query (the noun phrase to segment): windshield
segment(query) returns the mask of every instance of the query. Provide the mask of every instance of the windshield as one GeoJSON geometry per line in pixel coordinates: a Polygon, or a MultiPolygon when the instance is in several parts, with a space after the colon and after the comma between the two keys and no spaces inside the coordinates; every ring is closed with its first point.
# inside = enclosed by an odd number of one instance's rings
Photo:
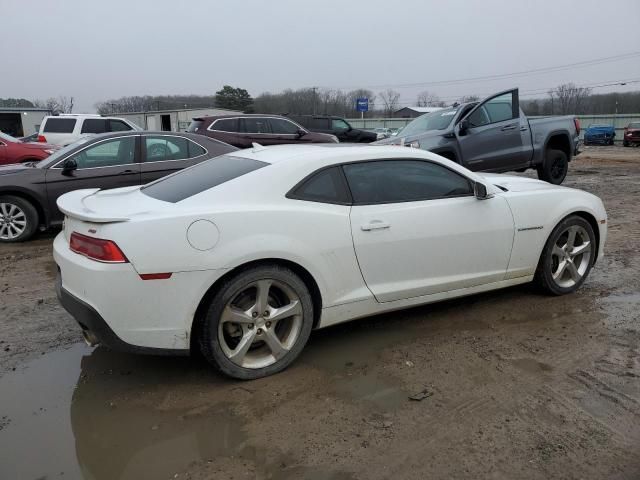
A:
{"type": "Polygon", "coordinates": [[[45,168],[51,165],[56,163],[63,157],[68,153],[77,147],[86,143],[96,138],[93,135],[88,137],[84,137],[73,143],[66,146],[61,149],[56,151],[48,157],[37,164],[38,168],[45,168]]]}
{"type": "Polygon", "coordinates": [[[612,128],[612,126],[611,125],[601,124],[592,124],[587,128],[612,128]]]}
{"type": "Polygon", "coordinates": [[[426,114],[416,118],[402,129],[402,136],[409,136],[419,134],[431,130],[444,130],[450,125],[458,110],[458,108],[450,108],[426,114]]]}
{"type": "Polygon", "coordinates": [[[0,140],[2,140],[10,142],[17,142],[19,141],[15,138],[9,135],[2,132],[0,132],[0,140]]]}
{"type": "Polygon", "coordinates": [[[640,122],[633,122],[629,124],[628,128],[636,129],[640,129],[640,122]]]}

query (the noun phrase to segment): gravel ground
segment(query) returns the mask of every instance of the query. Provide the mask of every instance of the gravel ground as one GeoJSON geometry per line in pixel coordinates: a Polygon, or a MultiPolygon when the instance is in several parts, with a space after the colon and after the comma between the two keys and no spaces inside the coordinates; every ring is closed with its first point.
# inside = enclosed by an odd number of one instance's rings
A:
{"type": "Polygon", "coordinates": [[[547,479],[640,479],[640,232],[640,150],[617,147],[588,147],[571,165],[566,185],[597,193],[604,201],[609,213],[609,235],[605,258],[597,264],[585,286],[576,294],[558,298],[544,296],[525,286],[379,316],[316,332],[299,360],[281,375],[242,384],[217,376],[197,359],[132,356],[84,346],[76,324],[57,304],[53,288],[52,233],[25,244],[0,247],[0,479],[76,478],[115,479],[171,478],[402,479],[444,478],[547,479]]]}

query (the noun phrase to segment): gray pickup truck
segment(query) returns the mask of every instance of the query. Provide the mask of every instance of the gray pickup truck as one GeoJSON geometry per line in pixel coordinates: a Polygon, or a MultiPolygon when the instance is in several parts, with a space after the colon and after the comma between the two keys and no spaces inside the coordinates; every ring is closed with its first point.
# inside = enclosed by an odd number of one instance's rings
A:
{"type": "Polygon", "coordinates": [[[474,171],[504,172],[509,171],[524,171],[530,168],[536,168],[539,178],[554,184],[561,184],[568,172],[568,163],[578,152],[579,121],[574,116],[562,116],[540,117],[528,119],[519,107],[518,88],[498,93],[480,102],[459,104],[418,117],[403,128],[396,136],[375,142],[375,144],[399,144],[431,151],[457,162],[474,171]]]}

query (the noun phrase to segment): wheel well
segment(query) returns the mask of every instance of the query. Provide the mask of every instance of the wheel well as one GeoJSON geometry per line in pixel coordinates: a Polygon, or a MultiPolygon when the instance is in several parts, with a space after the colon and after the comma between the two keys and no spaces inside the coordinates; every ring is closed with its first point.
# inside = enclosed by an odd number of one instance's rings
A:
{"type": "Polygon", "coordinates": [[[573,215],[577,215],[587,221],[591,226],[594,232],[596,240],[596,261],[597,257],[599,251],[600,237],[599,227],[598,222],[595,217],[591,214],[587,212],[581,211],[573,212],[573,215]]]}
{"type": "Polygon", "coordinates": [[[313,328],[317,327],[321,318],[322,301],[321,294],[317,283],[311,274],[305,268],[294,262],[287,260],[276,258],[271,258],[267,259],[262,259],[246,263],[236,267],[226,273],[211,285],[201,300],[197,308],[195,313],[191,330],[190,342],[191,350],[194,351],[199,328],[201,327],[208,304],[217,293],[224,282],[245,270],[259,266],[272,265],[277,265],[284,266],[290,269],[299,276],[308,288],[312,298],[314,315],[313,322],[313,328]]]}
{"type": "Polygon", "coordinates": [[[564,134],[557,134],[551,136],[546,146],[547,149],[553,149],[563,151],[567,156],[567,160],[571,159],[571,148],[570,143],[568,137],[564,134]]]}
{"type": "Polygon", "coordinates": [[[6,195],[18,197],[30,202],[36,210],[38,215],[38,221],[40,225],[46,224],[46,217],[43,209],[41,205],[35,198],[30,195],[20,191],[0,191],[0,196],[4,196],[6,195]]]}

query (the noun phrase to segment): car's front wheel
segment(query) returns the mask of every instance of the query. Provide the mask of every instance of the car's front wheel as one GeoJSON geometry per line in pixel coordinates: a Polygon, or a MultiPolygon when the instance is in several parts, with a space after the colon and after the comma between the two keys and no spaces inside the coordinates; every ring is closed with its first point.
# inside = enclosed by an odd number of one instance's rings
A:
{"type": "Polygon", "coordinates": [[[212,299],[206,312],[198,337],[201,353],[212,365],[228,376],[240,379],[255,379],[276,373],[284,369],[299,355],[309,338],[313,323],[313,302],[307,286],[291,269],[277,265],[250,268],[224,282],[212,299]]]}
{"type": "Polygon", "coordinates": [[[547,292],[556,295],[561,295],[574,292],[583,284],[591,269],[596,258],[597,248],[593,229],[589,222],[580,216],[573,215],[566,218],[555,227],[547,241],[543,250],[536,273],[535,282],[547,292]]]}
{"type": "Polygon", "coordinates": [[[0,196],[0,242],[5,243],[19,242],[29,239],[36,232],[38,225],[38,214],[36,209],[29,201],[22,198],[11,195],[0,196]]]}

